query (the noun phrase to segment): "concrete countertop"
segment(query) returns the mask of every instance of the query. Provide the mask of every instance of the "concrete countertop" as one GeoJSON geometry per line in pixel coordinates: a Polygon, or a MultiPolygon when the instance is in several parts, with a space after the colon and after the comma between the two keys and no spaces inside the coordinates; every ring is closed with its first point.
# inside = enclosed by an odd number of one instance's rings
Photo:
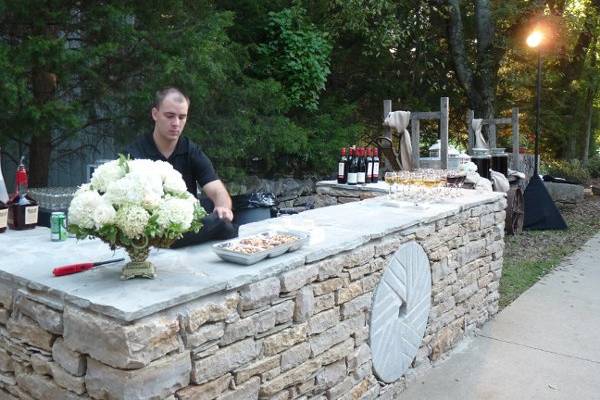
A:
{"type": "Polygon", "coordinates": [[[158,276],[152,280],[140,279],[121,281],[119,277],[123,263],[101,266],[93,270],[62,277],[53,277],[51,272],[54,267],[78,262],[101,261],[126,255],[122,249],[112,252],[106,244],[98,240],[81,240],[69,239],[63,242],[51,242],[49,229],[40,227],[29,231],[7,231],[0,235],[0,281],[23,288],[35,294],[36,299],[59,309],[67,302],[125,321],[131,321],[210,294],[240,287],[359,246],[369,241],[406,228],[446,217],[481,204],[494,202],[503,197],[503,193],[481,192],[463,189],[464,195],[446,202],[416,207],[407,203],[389,204],[385,196],[357,202],[311,210],[295,215],[261,221],[241,226],[240,237],[271,229],[291,229],[305,231],[311,234],[310,242],[298,251],[262,261],[251,266],[243,266],[223,261],[211,250],[212,243],[174,250],[152,249],[150,259],[156,266],[158,276]]]}

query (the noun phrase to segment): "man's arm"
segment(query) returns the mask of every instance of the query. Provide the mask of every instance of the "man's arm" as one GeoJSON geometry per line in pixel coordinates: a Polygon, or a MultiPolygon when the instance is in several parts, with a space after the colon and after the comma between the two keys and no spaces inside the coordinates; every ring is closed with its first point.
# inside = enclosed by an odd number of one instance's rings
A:
{"type": "Polygon", "coordinates": [[[202,190],[214,204],[214,212],[219,218],[224,219],[230,222],[233,220],[232,203],[231,199],[226,189],[221,180],[215,180],[203,185],[202,190]]]}

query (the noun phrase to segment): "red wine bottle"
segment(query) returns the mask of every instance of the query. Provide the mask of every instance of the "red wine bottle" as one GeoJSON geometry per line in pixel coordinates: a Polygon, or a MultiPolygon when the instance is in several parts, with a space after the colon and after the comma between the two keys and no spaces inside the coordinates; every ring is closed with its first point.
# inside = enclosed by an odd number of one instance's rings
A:
{"type": "Polygon", "coordinates": [[[38,221],[38,212],[39,210],[38,203],[28,195],[28,181],[27,172],[23,163],[23,156],[17,169],[15,181],[15,191],[8,203],[8,226],[12,229],[17,230],[34,229],[38,221]]]}
{"type": "Polygon", "coordinates": [[[0,233],[6,232],[8,221],[8,208],[6,204],[9,199],[1,167],[1,156],[0,159],[0,233]]]}
{"type": "Polygon", "coordinates": [[[357,183],[358,165],[358,157],[356,153],[356,149],[351,148],[350,151],[350,162],[348,167],[347,184],[350,185],[356,185],[357,183]]]}
{"type": "Polygon", "coordinates": [[[372,161],[373,161],[372,154],[372,147],[371,149],[370,147],[366,149],[366,163],[367,167],[366,178],[366,183],[371,183],[372,181],[373,164],[372,161]]]}
{"type": "Polygon", "coordinates": [[[341,150],[341,154],[340,158],[338,162],[338,169],[337,182],[341,184],[342,184],[346,183],[347,179],[347,165],[346,148],[342,148],[341,150]]]}
{"type": "Polygon", "coordinates": [[[358,149],[359,157],[359,162],[357,174],[357,184],[365,184],[366,182],[366,164],[364,154],[364,148],[360,148],[358,149]]]}
{"type": "Polygon", "coordinates": [[[372,183],[377,183],[379,178],[379,163],[380,161],[378,155],[378,148],[373,148],[374,152],[372,160],[372,183]]]}

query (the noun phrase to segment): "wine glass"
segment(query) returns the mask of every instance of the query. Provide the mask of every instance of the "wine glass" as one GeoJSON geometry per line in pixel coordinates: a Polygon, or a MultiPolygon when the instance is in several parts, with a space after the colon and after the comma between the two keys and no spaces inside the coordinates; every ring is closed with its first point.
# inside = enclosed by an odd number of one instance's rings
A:
{"type": "Polygon", "coordinates": [[[388,199],[391,199],[392,187],[394,184],[396,180],[396,173],[392,171],[386,171],[384,177],[385,182],[388,186],[388,199]]]}

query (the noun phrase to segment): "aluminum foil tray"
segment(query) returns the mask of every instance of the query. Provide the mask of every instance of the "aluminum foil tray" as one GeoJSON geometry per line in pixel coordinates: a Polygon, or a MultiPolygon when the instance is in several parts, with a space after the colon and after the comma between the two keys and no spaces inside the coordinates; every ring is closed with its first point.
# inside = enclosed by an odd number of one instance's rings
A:
{"type": "Polygon", "coordinates": [[[212,246],[213,250],[218,256],[224,260],[244,265],[249,265],[254,264],[266,258],[273,258],[289,252],[297,250],[309,241],[309,235],[303,232],[283,230],[267,231],[251,235],[246,237],[238,238],[215,244],[212,246]],[[240,241],[251,238],[268,238],[280,234],[293,236],[295,240],[264,250],[251,253],[246,253],[230,250],[236,246],[240,246],[247,247],[240,241]]]}

